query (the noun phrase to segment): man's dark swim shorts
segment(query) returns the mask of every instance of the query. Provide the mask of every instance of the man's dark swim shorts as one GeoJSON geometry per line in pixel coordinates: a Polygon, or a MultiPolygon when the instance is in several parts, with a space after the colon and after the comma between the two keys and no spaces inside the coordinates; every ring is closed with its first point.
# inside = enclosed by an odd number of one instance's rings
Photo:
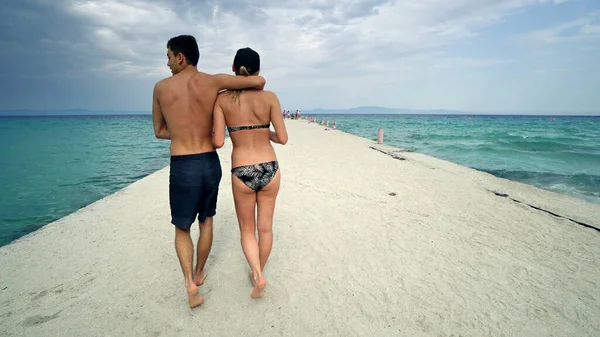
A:
{"type": "Polygon", "coordinates": [[[213,217],[216,213],[216,208],[219,184],[222,177],[222,172],[219,158],[216,151],[205,153],[186,155],[171,156],[169,184],[169,195],[172,221],[172,224],[184,230],[189,230],[197,217],[201,223],[205,221],[207,217],[213,217]]]}

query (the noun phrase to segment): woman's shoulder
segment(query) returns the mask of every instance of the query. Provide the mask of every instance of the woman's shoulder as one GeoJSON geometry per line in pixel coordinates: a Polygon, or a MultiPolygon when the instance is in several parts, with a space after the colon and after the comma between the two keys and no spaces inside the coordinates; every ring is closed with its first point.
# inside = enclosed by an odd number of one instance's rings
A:
{"type": "Polygon", "coordinates": [[[255,91],[264,97],[264,98],[271,99],[275,99],[277,98],[276,94],[272,91],[268,90],[257,90],[259,91],[255,91]]]}
{"type": "Polygon", "coordinates": [[[232,97],[235,92],[235,91],[226,89],[221,91],[217,94],[216,101],[219,102],[229,98],[232,97]]]}
{"type": "Polygon", "coordinates": [[[244,96],[245,96],[250,99],[257,100],[264,102],[273,102],[277,98],[274,92],[267,90],[257,90],[253,89],[251,90],[244,90],[242,94],[244,96]]]}

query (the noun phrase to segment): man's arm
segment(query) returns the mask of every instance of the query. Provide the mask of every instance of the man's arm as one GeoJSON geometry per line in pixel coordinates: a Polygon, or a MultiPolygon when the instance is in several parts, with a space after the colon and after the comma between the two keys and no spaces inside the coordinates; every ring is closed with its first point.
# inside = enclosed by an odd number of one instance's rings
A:
{"type": "Polygon", "coordinates": [[[225,74],[216,74],[212,76],[219,91],[227,89],[232,90],[238,90],[245,89],[249,88],[262,90],[266,84],[266,80],[261,76],[237,76],[225,74]]]}
{"type": "Polygon", "coordinates": [[[213,118],[214,127],[213,136],[213,144],[216,148],[220,148],[224,145],[225,135],[225,128],[226,124],[224,114],[222,109],[219,104],[219,99],[218,97],[214,105],[213,118]]]}
{"type": "Polygon", "coordinates": [[[166,122],[162,113],[161,107],[159,102],[157,93],[158,91],[158,83],[154,86],[153,95],[152,113],[153,125],[156,138],[161,139],[170,139],[170,134],[169,134],[166,122]]]}

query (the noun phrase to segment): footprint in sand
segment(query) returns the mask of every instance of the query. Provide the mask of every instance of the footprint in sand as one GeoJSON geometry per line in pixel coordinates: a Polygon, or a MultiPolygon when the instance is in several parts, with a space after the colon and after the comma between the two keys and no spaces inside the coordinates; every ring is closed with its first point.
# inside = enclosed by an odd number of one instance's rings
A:
{"type": "Polygon", "coordinates": [[[562,307],[562,312],[563,316],[569,320],[576,322],[579,318],[579,316],[575,307],[572,303],[565,303],[563,309],[562,307]]]}

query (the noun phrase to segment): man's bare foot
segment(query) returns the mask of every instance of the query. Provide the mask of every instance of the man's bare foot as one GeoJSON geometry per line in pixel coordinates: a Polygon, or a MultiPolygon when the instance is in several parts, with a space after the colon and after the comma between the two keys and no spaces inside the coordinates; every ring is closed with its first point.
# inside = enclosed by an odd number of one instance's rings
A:
{"type": "Polygon", "coordinates": [[[260,277],[254,288],[251,294],[251,297],[254,298],[262,298],[264,295],[264,290],[266,286],[266,283],[263,277],[260,277]]]}
{"type": "Polygon", "coordinates": [[[200,305],[204,302],[204,298],[200,295],[198,289],[196,285],[191,285],[187,290],[189,306],[192,308],[196,307],[200,305]]]}
{"type": "Polygon", "coordinates": [[[197,273],[194,279],[194,283],[198,286],[204,285],[203,284],[207,276],[207,274],[206,270],[202,270],[199,276],[197,273]]]}

